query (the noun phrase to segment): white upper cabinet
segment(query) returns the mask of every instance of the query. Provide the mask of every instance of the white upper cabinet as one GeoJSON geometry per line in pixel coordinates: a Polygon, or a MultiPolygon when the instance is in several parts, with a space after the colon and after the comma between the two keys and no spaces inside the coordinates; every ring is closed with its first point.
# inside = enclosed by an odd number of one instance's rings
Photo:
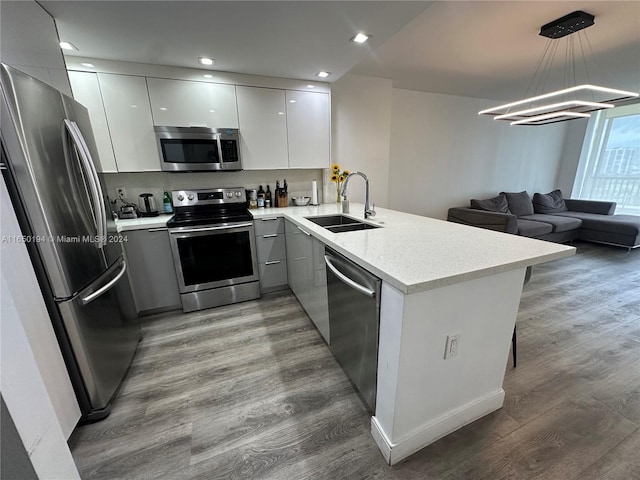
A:
{"type": "Polygon", "coordinates": [[[274,169],[289,168],[287,140],[287,128],[285,98],[284,90],[266,88],[238,86],[236,88],[238,106],[239,128],[240,133],[243,168],[247,170],[274,169]]]}
{"type": "Polygon", "coordinates": [[[238,128],[238,114],[236,98],[236,87],[232,85],[192,81],[174,80],[155,78],[147,78],[151,106],[154,124],[161,126],[200,126],[214,128],[238,128]]]}
{"type": "Polygon", "coordinates": [[[108,126],[97,76],[97,74],[88,72],[69,71],[68,73],[73,93],[75,99],[86,107],[88,111],[94,135],[99,156],[99,160],[96,165],[96,169],[100,172],[107,173],[117,173],[118,171],[112,145],[108,126]]]}
{"type": "Polygon", "coordinates": [[[116,160],[120,172],[160,171],[161,169],[148,95],[146,81],[144,77],[100,73],[98,76],[99,84],[116,160]]]}
{"type": "Polygon", "coordinates": [[[289,168],[329,168],[330,164],[330,103],[328,94],[302,91],[288,91],[286,93],[286,103],[289,163],[289,168]]]}

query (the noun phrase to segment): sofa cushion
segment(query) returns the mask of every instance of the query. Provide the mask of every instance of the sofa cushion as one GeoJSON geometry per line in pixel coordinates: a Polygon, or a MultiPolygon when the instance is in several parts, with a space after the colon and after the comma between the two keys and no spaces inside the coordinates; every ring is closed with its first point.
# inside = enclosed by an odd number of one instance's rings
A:
{"type": "Polygon", "coordinates": [[[552,232],[553,228],[551,224],[537,221],[526,220],[519,218],[517,219],[518,229],[518,234],[527,237],[536,237],[542,235],[547,234],[552,232]]]}
{"type": "Polygon", "coordinates": [[[545,214],[534,214],[521,217],[519,219],[543,222],[551,224],[553,228],[552,232],[563,232],[578,229],[582,226],[582,221],[580,218],[576,218],[569,216],[561,216],[545,214]]]}
{"type": "Polygon", "coordinates": [[[497,196],[492,198],[482,200],[472,199],[470,201],[471,208],[488,211],[502,213],[510,213],[509,210],[506,196],[503,193],[497,196]]]}
{"type": "Polygon", "coordinates": [[[640,235],[640,217],[631,215],[605,215],[590,213],[567,211],[556,215],[580,219],[582,222],[582,228],[590,230],[615,233],[624,235],[635,236],[640,235]]]}
{"type": "Polygon", "coordinates": [[[546,194],[534,193],[532,201],[535,213],[544,214],[563,212],[568,210],[562,195],[562,192],[558,189],[546,194]]]}
{"type": "Polygon", "coordinates": [[[507,197],[508,207],[510,212],[518,217],[534,214],[534,210],[533,205],[531,199],[529,195],[526,191],[516,193],[514,192],[501,192],[501,196],[503,194],[507,197]]]}

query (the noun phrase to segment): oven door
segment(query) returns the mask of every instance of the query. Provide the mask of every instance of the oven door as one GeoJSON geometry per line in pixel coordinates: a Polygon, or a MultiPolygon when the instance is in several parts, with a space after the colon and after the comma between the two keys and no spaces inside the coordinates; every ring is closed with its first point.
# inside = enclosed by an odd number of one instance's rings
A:
{"type": "Polygon", "coordinates": [[[187,293],[208,289],[250,282],[258,280],[258,272],[254,232],[254,228],[251,222],[247,223],[197,227],[181,227],[169,230],[171,246],[174,259],[180,292],[187,293]]]}

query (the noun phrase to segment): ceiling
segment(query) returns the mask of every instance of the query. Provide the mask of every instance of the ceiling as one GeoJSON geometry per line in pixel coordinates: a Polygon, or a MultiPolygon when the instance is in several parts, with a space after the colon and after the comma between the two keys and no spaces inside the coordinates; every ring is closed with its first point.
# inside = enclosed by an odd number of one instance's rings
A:
{"type": "MultiPolygon", "coordinates": [[[[546,42],[538,33],[540,26],[575,10],[581,9],[595,15],[595,25],[586,30],[596,61],[589,54],[587,63],[592,82],[636,91],[640,90],[640,1],[410,1],[250,1],[154,1],[76,1],[40,0],[40,4],[56,19],[61,39],[74,43],[79,49],[74,55],[104,59],[198,68],[197,56],[210,56],[216,59],[214,70],[310,80],[317,80],[314,74],[323,69],[333,73],[324,81],[334,82],[347,72],[393,79],[394,87],[499,100],[508,100],[524,94],[546,42]],[[366,45],[355,45],[348,41],[358,30],[374,35],[366,45]]],[[[561,81],[562,75],[551,73],[548,86],[561,81]]],[[[557,61],[562,64],[563,50],[557,61]]]]}
{"type": "Polygon", "coordinates": [[[47,0],[38,2],[56,19],[60,39],[74,44],[80,51],[64,54],[103,59],[197,68],[207,68],[197,64],[198,57],[205,56],[215,58],[214,70],[309,80],[319,80],[314,75],[322,69],[333,73],[326,81],[333,81],[344,74],[423,10],[429,2],[350,1],[344,2],[306,1],[73,1],[47,0]],[[360,30],[374,35],[366,45],[355,44],[349,40],[360,30]]]}

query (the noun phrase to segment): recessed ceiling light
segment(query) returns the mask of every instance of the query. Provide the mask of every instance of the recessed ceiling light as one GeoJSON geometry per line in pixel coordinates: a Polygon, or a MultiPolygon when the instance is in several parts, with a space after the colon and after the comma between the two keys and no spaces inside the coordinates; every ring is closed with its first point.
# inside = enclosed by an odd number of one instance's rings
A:
{"type": "Polygon", "coordinates": [[[280,112],[282,111],[278,112],[278,115],[284,115],[284,112],[280,112]]]}
{"type": "Polygon", "coordinates": [[[73,50],[78,51],[78,49],[76,46],[69,42],[62,41],[58,43],[60,47],[65,50],[73,50]]]}
{"type": "Polygon", "coordinates": [[[89,68],[94,68],[94,65],[90,63],[81,63],[82,66],[89,68]]]}
{"type": "Polygon", "coordinates": [[[213,65],[215,60],[211,58],[207,57],[199,57],[199,63],[203,65],[213,65]]]}
{"type": "Polygon", "coordinates": [[[296,103],[297,101],[293,99],[289,100],[289,103],[296,103]]]}
{"type": "Polygon", "coordinates": [[[215,113],[215,110],[214,109],[210,109],[209,112],[211,113],[215,113]]]}
{"type": "Polygon", "coordinates": [[[321,78],[325,78],[332,74],[330,73],[332,72],[320,71],[315,75],[321,78]]]}
{"type": "Polygon", "coordinates": [[[168,109],[165,107],[160,107],[160,110],[165,111],[168,109]]]}
{"type": "Polygon", "coordinates": [[[355,43],[362,44],[366,42],[370,37],[371,36],[363,33],[358,33],[350,40],[355,43]]]}
{"type": "Polygon", "coordinates": [[[315,88],[315,85],[312,85],[310,84],[305,87],[311,89],[315,88]]]}
{"type": "Polygon", "coordinates": [[[213,78],[213,75],[207,74],[203,75],[204,77],[205,78],[209,79],[213,78]]]}

